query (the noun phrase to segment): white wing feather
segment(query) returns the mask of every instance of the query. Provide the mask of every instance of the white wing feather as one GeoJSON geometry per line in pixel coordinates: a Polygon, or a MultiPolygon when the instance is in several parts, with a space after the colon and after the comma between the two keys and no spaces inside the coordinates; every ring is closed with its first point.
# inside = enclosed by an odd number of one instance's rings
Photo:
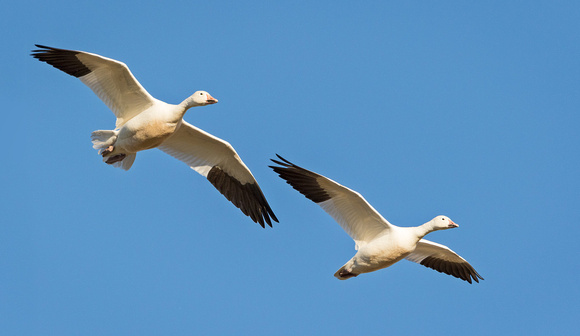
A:
{"type": "Polygon", "coordinates": [[[416,249],[406,257],[406,259],[443,273],[456,277],[471,283],[474,281],[479,282],[479,279],[483,279],[473,267],[464,259],[446,246],[423,239],[418,242],[416,249]]]}
{"type": "Polygon", "coordinates": [[[416,249],[410,254],[406,258],[406,259],[417,263],[421,263],[425,258],[430,257],[435,257],[439,259],[451,262],[458,263],[468,262],[460,256],[445,245],[439,244],[425,239],[421,239],[417,244],[416,249]]]}
{"type": "Polygon", "coordinates": [[[340,226],[352,237],[356,244],[356,249],[380,235],[389,231],[391,224],[378,213],[359,193],[348,188],[330,179],[296,165],[278,155],[278,158],[282,161],[272,160],[275,163],[281,165],[281,167],[273,166],[269,166],[295,189],[320,206],[326,212],[337,221],[340,226]]]}
{"type": "Polygon", "coordinates": [[[351,237],[355,241],[357,249],[364,244],[372,240],[389,228],[391,224],[367,202],[361,194],[355,191],[343,186],[332,180],[320,175],[316,180],[320,185],[331,197],[329,200],[319,203],[322,209],[335,219],[339,224],[351,237]]]}
{"type": "Polygon", "coordinates": [[[143,87],[133,75],[129,69],[124,63],[95,54],[84,52],[80,52],[75,56],[92,72],[79,78],[85,84],[111,109],[117,118],[116,127],[120,127],[129,120],[153,104],[156,100],[143,87]]]}
{"type": "Polygon", "coordinates": [[[159,146],[157,148],[185,163],[206,178],[212,167],[218,165],[224,172],[238,180],[241,184],[250,183],[256,183],[255,179],[248,168],[243,162],[234,149],[229,143],[206,132],[182,120],[182,124],[176,132],[159,146]]]}

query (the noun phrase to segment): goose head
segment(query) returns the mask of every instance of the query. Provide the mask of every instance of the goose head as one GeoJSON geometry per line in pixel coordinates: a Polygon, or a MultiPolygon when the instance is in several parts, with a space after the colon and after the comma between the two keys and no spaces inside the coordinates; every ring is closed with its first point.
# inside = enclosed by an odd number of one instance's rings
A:
{"type": "Polygon", "coordinates": [[[446,229],[455,228],[459,226],[448,217],[446,216],[437,216],[431,220],[431,223],[434,230],[442,230],[446,229]]]}
{"type": "Polygon", "coordinates": [[[195,105],[199,106],[203,106],[217,103],[219,101],[218,100],[212,97],[208,92],[204,91],[196,91],[191,97],[192,100],[195,105]]]}

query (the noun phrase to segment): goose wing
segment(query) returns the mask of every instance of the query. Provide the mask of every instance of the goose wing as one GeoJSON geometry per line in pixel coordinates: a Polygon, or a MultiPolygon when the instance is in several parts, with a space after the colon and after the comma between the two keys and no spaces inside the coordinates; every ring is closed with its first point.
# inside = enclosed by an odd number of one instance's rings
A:
{"type": "Polygon", "coordinates": [[[483,279],[471,265],[464,259],[446,246],[423,239],[418,242],[416,249],[406,257],[406,259],[425,266],[435,270],[455,277],[466,281],[472,284],[472,279],[478,282],[483,279]]]}
{"type": "Polygon", "coordinates": [[[229,143],[206,132],[182,120],[182,124],[174,134],[157,147],[166,153],[185,163],[191,168],[207,178],[215,188],[244,213],[254,221],[265,227],[265,223],[272,227],[271,219],[278,221],[253,175],[229,143]]]}
{"type": "Polygon", "coordinates": [[[359,193],[344,186],[326,177],[298,166],[277,155],[281,161],[271,160],[280,166],[270,166],[277,174],[295,189],[311,200],[316,203],[325,211],[337,221],[340,225],[355,241],[357,248],[370,241],[380,234],[391,227],[391,224],[378,213],[359,193]]]}
{"type": "Polygon", "coordinates": [[[54,48],[41,45],[35,45],[40,49],[32,51],[32,56],[68,74],[78,78],[94,92],[113,112],[117,118],[116,127],[120,127],[130,119],[149,107],[156,101],[142,86],[124,63],[95,54],[81,51],[54,48]]]}

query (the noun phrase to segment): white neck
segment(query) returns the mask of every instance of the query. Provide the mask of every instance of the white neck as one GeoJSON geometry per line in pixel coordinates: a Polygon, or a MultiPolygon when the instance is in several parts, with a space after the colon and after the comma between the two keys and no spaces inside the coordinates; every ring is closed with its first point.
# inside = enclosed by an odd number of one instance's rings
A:
{"type": "Polygon", "coordinates": [[[192,95],[178,105],[184,109],[183,113],[184,113],[190,108],[198,106],[202,106],[203,104],[198,103],[194,101],[194,95],[192,95]]]}
{"type": "Polygon", "coordinates": [[[432,220],[428,222],[415,228],[416,229],[415,231],[419,239],[423,238],[425,235],[429,233],[438,230],[434,227],[433,222],[432,220]]]}

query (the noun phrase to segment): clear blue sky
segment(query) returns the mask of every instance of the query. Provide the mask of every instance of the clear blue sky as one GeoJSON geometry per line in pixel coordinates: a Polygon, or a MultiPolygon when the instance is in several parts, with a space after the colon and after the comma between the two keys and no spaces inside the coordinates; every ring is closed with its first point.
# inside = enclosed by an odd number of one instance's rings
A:
{"type": "Polygon", "coordinates": [[[110,1],[16,1],[2,11],[1,90],[4,104],[2,130],[2,219],[0,225],[0,332],[4,335],[299,335],[416,335],[493,334],[560,335],[577,333],[579,291],[578,242],[580,211],[580,4],[576,1],[405,2],[299,1],[110,1]],[[114,116],[82,82],[28,56],[35,43],[93,52],[125,62],[147,90],[156,98],[176,104],[197,90],[206,90],[219,100],[217,105],[189,110],[184,119],[230,142],[253,172],[281,223],[263,230],[223,198],[203,177],[157,149],[141,153],[128,173],[105,165],[90,144],[92,130],[114,128],[114,116]],[[391,268],[339,282],[332,274],[354,254],[354,243],[326,213],[285,184],[267,166],[276,153],[360,192],[391,223],[402,226],[419,225],[439,214],[449,215],[461,227],[428,235],[428,239],[445,244],[467,259],[486,280],[472,285],[404,260],[391,268]]]}

